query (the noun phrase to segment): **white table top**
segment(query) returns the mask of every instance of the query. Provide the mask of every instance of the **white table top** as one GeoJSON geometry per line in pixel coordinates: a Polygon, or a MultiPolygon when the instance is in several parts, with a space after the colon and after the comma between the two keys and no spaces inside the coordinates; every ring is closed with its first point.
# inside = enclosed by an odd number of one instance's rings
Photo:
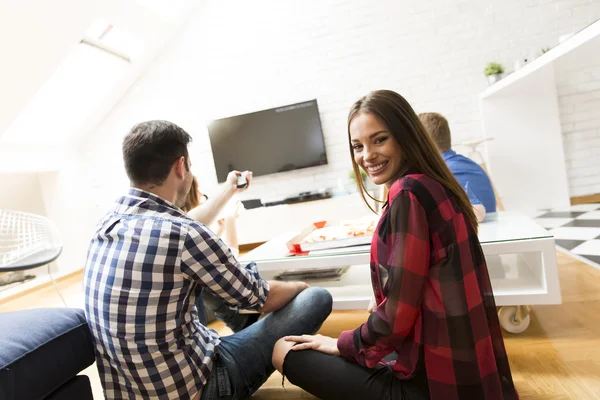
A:
{"type": "Polygon", "coordinates": [[[548,231],[536,223],[534,219],[518,212],[496,212],[498,213],[487,214],[485,219],[479,226],[478,233],[479,239],[481,244],[534,239],[547,238],[553,237],[548,231]]]}
{"type": "MultiPolygon", "coordinates": [[[[304,260],[304,262],[318,258],[322,259],[326,258],[331,259],[329,263],[335,263],[334,259],[349,258],[346,256],[361,256],[360,258],[352,257],[358,261],[368,262],[368,256],[370,249],[370,245],[315,251],[305,256],[287,256],[288,252],[286,242],[298,233],[296,232],[288,232],[277,236],[253,250],[243,255],[239,260],[244,262],[255,261],[258,265],[274,262],[278,265],[286,261],[297,266],[299,261],[304,260]]],[[[552,236],[548,231],[540,226],[531,218],[521,213],[509,212],[499,212],[487,215],[485,220],[479,226],[479,231],[478,235],[482,246],[494,243],[513,241],[522,241],[536,239],[552,238],[552,236]]]]}

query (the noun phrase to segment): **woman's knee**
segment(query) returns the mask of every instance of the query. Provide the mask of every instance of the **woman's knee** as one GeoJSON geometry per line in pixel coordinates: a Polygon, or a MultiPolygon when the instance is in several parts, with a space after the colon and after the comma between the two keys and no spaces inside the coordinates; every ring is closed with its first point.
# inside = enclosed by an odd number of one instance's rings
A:
{"type": "Polygon", "coordinates": [[[289,342],[282,338],[275,343],[273,350],[272,357],[272,363],[275,368],[281,373],[283,373],[283,366],[286,356],[293,346],[295,342],[289,342]]]}

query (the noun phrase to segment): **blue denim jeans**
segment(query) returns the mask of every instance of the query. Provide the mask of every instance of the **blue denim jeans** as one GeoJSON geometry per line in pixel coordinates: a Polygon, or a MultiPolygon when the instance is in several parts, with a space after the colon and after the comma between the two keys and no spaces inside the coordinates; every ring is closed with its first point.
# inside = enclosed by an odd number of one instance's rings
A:
{"type": "Polygon", "coordinates": [[[198,297],[196,305],[198,310],[200,321],[205,326],[207,320],[205,308],[213,312],[217,318],[223,322],[234,332],[240,331],[257,319],[257,314],[243,314],[234,309],[230,308],[222,299],[203,289],[201,296],[198,297]]]}
{"type": "Polygon", "coordinates": [[[284,336],[291,335],[312,334],[316,332],[330,313],[332,308],[332,297],[327,290],[320,288],[308,288],[300,293],[290,303],[246,328],[232,335],[222,337],[215,356],[213,370],[202,392],[201,400],[241,400],[248,399],[268,378],[274,371],[272,364],[272,352],[276,341],[284,336]]]}

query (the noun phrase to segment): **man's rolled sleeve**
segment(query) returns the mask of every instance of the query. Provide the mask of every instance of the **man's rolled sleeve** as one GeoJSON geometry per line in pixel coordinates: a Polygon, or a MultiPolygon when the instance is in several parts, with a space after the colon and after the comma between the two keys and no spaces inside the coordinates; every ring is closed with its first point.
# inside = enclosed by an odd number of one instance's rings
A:
{"type": "Polygon", "coordinates": [[[261,278],[254,263],[243,266],[236,260],[231,251],[217,236],[203,225],[198,223],[191,225],[185,238],[182,253],[182,272],[188,276],[214,295],[222,299],[230,306],[242,309],[259,310],[264,306],[269,293],[269,284],[261,278]]]}
{"type": "Polygon", "coordinates": [[[482,205],[482,203],[475,194],[472,190],[469,185],[469,182],[467,182],[464,187],[464,189],[472,205],[482,205]]]}

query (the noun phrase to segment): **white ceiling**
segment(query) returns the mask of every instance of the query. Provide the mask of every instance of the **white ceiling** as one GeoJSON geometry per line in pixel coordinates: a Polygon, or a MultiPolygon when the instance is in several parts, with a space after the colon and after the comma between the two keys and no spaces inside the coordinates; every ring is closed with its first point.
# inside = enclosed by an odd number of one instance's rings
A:
{"type": "Polygon", "coordinates": [[[51,156],[26,163],[13,163],[19,159],[29,159],[33,155],[45,154],[40,149],[65,149],[77,146],[119,100],[148,65],[185,24],[199,2],[191,0],[18,0],[0,0],[0,49],[2,56],[0,68],[0,171],[28,171],[53,170],[59,168],[58,157],[51,156]],[[97,20],[103,20],[128,36],[137,46],[130,63],[94,47],[80,43],[89,27],[97,20]]]}

